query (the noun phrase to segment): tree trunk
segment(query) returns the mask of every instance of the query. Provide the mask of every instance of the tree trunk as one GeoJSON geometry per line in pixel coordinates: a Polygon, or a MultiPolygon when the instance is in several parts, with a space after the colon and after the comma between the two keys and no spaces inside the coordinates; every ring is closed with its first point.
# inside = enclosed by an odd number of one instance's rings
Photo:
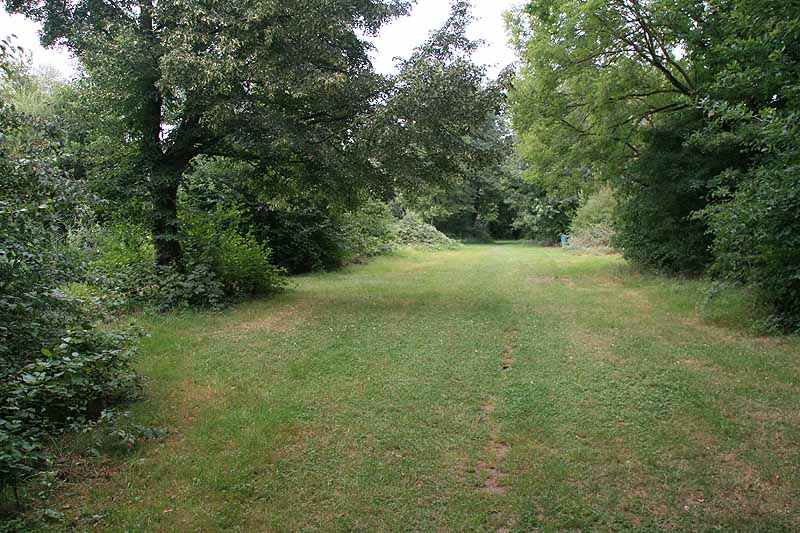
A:
{"type": "Polygon", "coordinates": [[[156,263],[161,266],[172,266],[180,269],[182,265],[182,250],[178,236],[179,229],[177,205],[177,199],[178,189],[182,172],[173,170],[169,172],[161,172],[153,178],[150,189],[151,200],[153,208],[152,219],[152,234],[155,251],[156,263]]]}
{"type": "Polygon", "coordinates": [[[481,200],[481,188],[479,180],[475,185],[475,190],[473,200],[472,228],[471,229],[474,237],[478,237],[477,227],[480,214],[481,200]]]}
{"type": "Polygon", "coordinates": [[[143,161],[149,175],[149,190],[152,207],[151,231],[155,250],[155,260],[158,265],[182,269],[182,252],[178,232],[179,228],[177,207],[177,198],[180,181],[189,161],[170,161],[170,154],[165,154],[162,148],[161,141],[163,114],[163,98],[158,85],[160,76],[157,52],[159,44],[154,32],[154,0],[139,0],[139,29],[147,46],[146,50],[150,60],[149,65],[141,74],[142,88],[141,128],[143,135],[142,143],[143,161]]]}

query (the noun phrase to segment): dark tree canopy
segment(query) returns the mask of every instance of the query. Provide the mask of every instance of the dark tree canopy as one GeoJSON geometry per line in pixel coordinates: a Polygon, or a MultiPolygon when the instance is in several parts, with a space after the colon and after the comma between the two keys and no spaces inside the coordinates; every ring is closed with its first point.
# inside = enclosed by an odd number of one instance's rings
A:
{"type": "Polygon", "coordinates": [[[100,102],[121,118],[120,142],[132,147],[132,182],[143,179],[152,208],[153,232],[159,264],[180,264],[181,251],[177,236],[177,192],[183,175],[197,155],[218,155],[252,162],[275,179],[292,181],[340,195],[398,180],[407,182],[444,173],[458,155],[458,137],[483,120],[487,108],[495,107],[498,94],[485,85],[483,72],[468,60],[473,45],[462,36],[468,16],[468,2],[455,2],[451,19],[405,65],[398,79],[376,74],[368,56],[371,46],[364,36],[374,34],[385,22],[408,12],[409,2],[396,0],[290,1],[166,1],[106,2],[90,0],[76,2],[11,0],[7,8],[42,22],[44,44],[64,44],[79,58],[100,102]],[[433,85],[445,93],[430,92],[433,85]]]}

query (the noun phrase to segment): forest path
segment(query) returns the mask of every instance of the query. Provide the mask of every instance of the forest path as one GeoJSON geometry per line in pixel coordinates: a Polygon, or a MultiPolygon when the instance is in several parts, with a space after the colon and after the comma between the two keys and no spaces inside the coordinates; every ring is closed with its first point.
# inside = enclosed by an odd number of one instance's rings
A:
{"type": "Polygon", "coordinates": [[[112,531],[293,531],[297,530],[432,531],[630,530],[672,527],[681,530],[795,530],[799,529],[800,343],[795,339],[764,339],[724,325],[732,318],[721,311],[704,322],[697,311],[705,286],[703,281],[679,281],[638,275],[627,268],[621,258],[503,243],[441,252],[403,252],[338,272],[294,278],[295,288],[272,299],[244,304],[224,313],[166,316],[150,321],[141,370],[149,378],[148,399],[135,407],[135,417],[143,423],[173,428],[165,442],[149,442],[86,485],[68,485],[58,494],[73,525],[112,531]]]}

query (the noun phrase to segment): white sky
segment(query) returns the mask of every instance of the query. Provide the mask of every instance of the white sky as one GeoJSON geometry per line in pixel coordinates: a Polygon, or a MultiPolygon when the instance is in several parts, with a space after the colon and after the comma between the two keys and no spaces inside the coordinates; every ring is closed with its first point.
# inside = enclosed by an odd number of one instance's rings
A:
{"type": "MultiPolygon", "coordinates": [[[[377,39],[373,41],[377,49],[373,62],[377,71],[383,73],[395,73],[393,57],[409,57],[414,48],[425,41],[431,31],[440,27],[449,15],[450,2],[446,0],[418,0],[410,16],[401,18],[384,27],[377,39]]],[[[483,39],[486,45],[476,54],[476,61],[489,67],[489,74],[493,76],[516,59],[512,49],[507,43],[504,20],[504,13],[522,0],[472,0],[473,6],[472,13],[475,19],[468,31],[468,36],[473,39],[483,39]]]]}
{"type": "MultiPolygon", "coordinates": [[[[449,0],[418,0],[410,16],[402,18],[383,28],[379,36],[373,41],[377,49],[373,56],[376,71],[389,74],[395,71],[394,57],[408,57],[414,48],[425,40],[431,31],[441,26],[449,14],[449,0]]],[[[515,60],[514,52],[507,44],[503,13],[521,0],[473,0],[473,14],[476,20],[471,26],[468,33],[469,38],[485,40],[486,44],[476,55],[477,61],[488,66],[490,76],[496,75],[501,69],[515,60]]],[[[68,77],[74,74],[77,66],[67,51],[41,48],[38,38],[38,25],[19,15],[9,15],[2,6],[0,10],[0,38],[14,33],[17,37],[17,43],[32,53],[34,66],[52,66],[68,77]]]]}

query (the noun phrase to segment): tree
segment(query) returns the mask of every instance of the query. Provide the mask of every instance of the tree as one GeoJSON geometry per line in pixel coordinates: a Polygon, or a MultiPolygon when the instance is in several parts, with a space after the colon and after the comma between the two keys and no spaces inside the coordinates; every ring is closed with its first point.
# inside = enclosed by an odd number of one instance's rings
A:
{"type": "Polygon", "coordinates": [[[753,0],[719,0],[709,3],[707,22],[691,44],[691,55],[705,66],[706,80],[699,102],[707,118],[705,127],[692,134],[690,142],[702,150],[718,150],[722,147],[735,147],[739,154],[738,164],[731,164],[715,178],[710,204],[702,212],[703,220],[709,224],[714,256],[713,273],[718,279],[744,285],[752,290],[757,300],[768,310],[775,325],[796,330],[800,329],[800,175],[797,170],[800,163],[800,44],[800,6],[795,2],[772,2],[753,0]]]}
{"type": "Polygon", "coordinates": [[[649,128],[657,116],[682,110],[691,105],[696,95],[696,73],[682,53],[685,36],[698,22],[703,2],[688,0],[591,0],[533,0],[515,12],[509,19],[515,44],[523,60],[520,75],[511,94],[515,130],[521,155],[529,162],[531,175],[552,190],[574,193],[599,176],[601,182],[621,173],[626,163],[640,152],[643,130],[649,128]]]}
{"type": "Polygon", "coordinates": [[[123,118],[118,140],[133,162],[132,167],[142,178],[152,210],[152,232],[159,265],[181,265],[177,211],[178,189],[191,161],[199,155],[220,155],[252,163],[276,180],[296,180],[311,188],[342,195],[389,180],[390,173],[411,160],[415,169],[450,164],[451,155],[443,152],[448,133],[464,131],[486,114],[480,104],[491,99],[479,73],[457,49],[473,45],[462,37],[468,14],[468,2],[456,2],[449,24],[407,62],[397,80],[375,74],[368,56],[370,45],[361,35],[374,34],[384,22],[407,12],[409,2],[402,0],[310,0],[306,2],[249,0],[231,1],[145,0],[101,1],[9,0],[9,11],[24,14],[43,23],[43,44],[65,44],[79,58],[102,106],[123,118]],[[440,87],[455,86],[459,97],[474,96],[478,106],[471,114],[463,101],[444,114],[447,105],[419,84],[439,80],[440,87]],[[401,135],[415,133],[417,142],[399,151],[401,135]],[[444,133],[431,138],[431,131],[444,133]]]}
{"type": "Polygon", "coordinates": [[[486,118],[482,127],[466,136],[463,140],[478,157],[466,158],[458,164],[458,168],[445,180],[438,180],[436,184],[414,194],[403,197],[403,202],[429,222],[448,235],[463,238],[486,240],[497,237],[508,237],[510,233],[511,214],[507,210],[502,187],[507,171],[506,163],[512,152],[512,137],[505,117],[493,115],[486,118]]]}
{"type": "Polygon", "coordinates": [[[674,272],[701,271],[710,263],[716,278],[746,285],[766,305],[776,322],[793,328],[800,324],[798,256],[800,227],[798,196],[798,146],[797,119],[800,114],[800,7],[797,2],[776,2],[765,0],[533,0],[512,16],[512,26],[525,64],[512,96],[521,153],[531,165],[533,176],[550,189],[577,190],[594,181],[610,179],[616,186],[620,207],[619,240],[627,256],[643,264],[674,272]]]}

